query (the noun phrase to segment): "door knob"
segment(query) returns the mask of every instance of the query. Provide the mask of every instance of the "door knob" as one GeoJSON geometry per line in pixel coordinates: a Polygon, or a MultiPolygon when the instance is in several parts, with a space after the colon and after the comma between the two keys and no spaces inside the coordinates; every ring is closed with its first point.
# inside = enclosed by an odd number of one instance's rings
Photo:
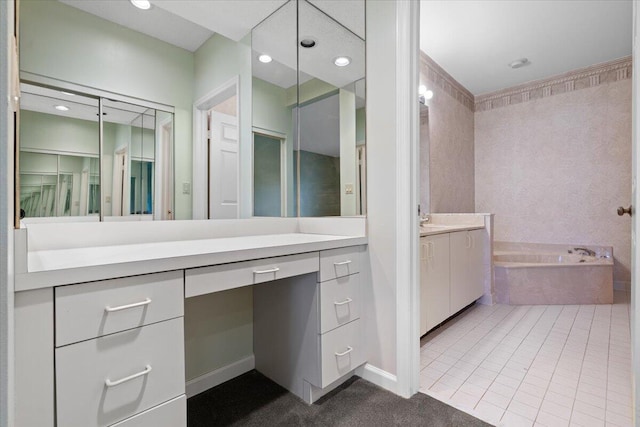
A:
{"type": "Polygon", "coordinates": [[[632,216],[632,207],[631,205],[627,208],[625,208],[621,206],[617,208],[617,213],[619,216],[623,216],[625,213],[628,214],[630,215],[628,216],[632,216]]]}

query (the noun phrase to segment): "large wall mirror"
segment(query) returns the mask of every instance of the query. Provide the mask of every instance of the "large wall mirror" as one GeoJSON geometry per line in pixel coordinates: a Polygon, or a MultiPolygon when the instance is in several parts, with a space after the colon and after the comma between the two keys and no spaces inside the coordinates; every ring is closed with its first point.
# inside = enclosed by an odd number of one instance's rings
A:
{"type": "Polygon", "coordinates": [[[251,14],[241,2],[222,0],[214,2],[153,2],[150,11],[138,11],[128,2],[49,1],[23,0],[20,15],[21,40],[20,59],[22,85],[18,200],[26,218],[65,218],[75,220],[225,219],[229,218],[357,215],[366,214],[364,0],[268,0],[255,3],[251,14]]]}
{"type": "Polygon", "coordinates": [[[25,83],[21,83],[22,93],[20,115],[19,195],[21,214],[24,218],[64,218],[77,221],[171,219],[173,199],[172,165],[173,113],[140,105],[25,83]]]}

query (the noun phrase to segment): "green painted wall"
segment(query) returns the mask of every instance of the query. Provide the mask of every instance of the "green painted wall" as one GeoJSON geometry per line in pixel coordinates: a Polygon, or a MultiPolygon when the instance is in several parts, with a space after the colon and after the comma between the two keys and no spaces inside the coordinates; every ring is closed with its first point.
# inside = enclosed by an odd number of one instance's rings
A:
{"type": "MultiPolygon", "coordinates": [[[[175,174],[177,183],[191,182],[192,168],[191,136],[192,130],[192,110],[194,55],[188,51],[107,21],[56,1],[22,0],[20,4],[20,70],[120,94],[174,106],[175,110],[175,174]]],[[[179,190],[175,196],[176,219],[191,219],[191,195],[184,195],[179,190]]]]}
{"type": "Polygon", "coordinates": [[[366,124],[366,112],[364,107],[362,108],[356,109],[356,145],[364,145],[366,142],[366,134],[365,130],[366,124]]]}

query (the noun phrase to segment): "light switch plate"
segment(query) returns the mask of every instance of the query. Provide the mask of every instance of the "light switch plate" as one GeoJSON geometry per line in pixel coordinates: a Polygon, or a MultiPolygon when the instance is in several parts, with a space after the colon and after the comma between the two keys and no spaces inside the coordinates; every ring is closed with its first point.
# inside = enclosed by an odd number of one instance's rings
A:
{"type": "Polygon", "coordinates": [[[182,194],[190,194],[190,183],[188,182],[183,182],[182,187],[182,194]]]}
{"type": "Polygon", "coordinates": [[[345,194],[353,194],[353,184],[345,184],[345,194]]]}

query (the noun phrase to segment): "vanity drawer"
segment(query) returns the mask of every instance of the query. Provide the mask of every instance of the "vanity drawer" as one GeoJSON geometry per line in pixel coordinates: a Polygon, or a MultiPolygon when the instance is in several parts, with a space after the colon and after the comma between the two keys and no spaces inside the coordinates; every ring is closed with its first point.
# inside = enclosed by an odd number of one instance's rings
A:
{"type": "Polygon", "coordinates": [[[322,282],[360,272],[360,263],[362,247],[360,246],[349,247],[320,251],[320,270],[319,281],[322,282]]]}
{"type": "Polygon", "coordinates": [[[360,324],[361,320],[355,320],[351,322],[319,336],[321,348],[321,385],[316,385],[322,389],[365,362],[362,334],[360,324]]]}
{"type": "Polygon", "coordinates": [[[336,328],[360,317],[361,300],[360,285],[360,273],[327,281],[319,284],[320,296],[320,333],[324,333],[336,328]]]}
{"type": "Polygon", "coordinates": [[[186,427],[186,397],[183,395],[177,398],[150,409],[118,423],[115,424],[111,427],[186,427]]]}
{"type": "Polygon", "coordinates": [[[184,308],[183,271],[168,272],[59,287],[55,287],[56,346],[61,346],[177,317],[183,316],[184,308]]]}
{"type": "Polygon", "coordinates": [[[56,381],[57,425],[69,427],[109,426],[185,393],[183,319],[182,317],[86,341],[56,349],[56,381]]]}
{"type": "Polygon", "coordinates": [[[318,251],[308,253],[262,259],[187,270],[185,276],[185,298],[209,293],[222,291],[243,286],[255,284],[319,271],[319,262],[318,251]]]}

